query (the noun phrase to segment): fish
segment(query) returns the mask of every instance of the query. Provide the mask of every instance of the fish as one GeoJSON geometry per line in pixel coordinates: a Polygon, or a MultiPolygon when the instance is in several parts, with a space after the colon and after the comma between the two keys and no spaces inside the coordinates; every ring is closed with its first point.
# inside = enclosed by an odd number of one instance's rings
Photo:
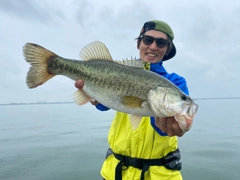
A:
{"type": "Polygon", "coordinates": [[[91,101],[97,101],[103,105],[111,109],[129,114],[133,131],[139,126],[142,117],[146,116],[163,118],[164,117],[174,117],[183,132],[188,131],[191,127],[195,115],[198,109],[198,105],[187,95],[169,80],[153,72],[144,69],[144,62],[135,58],[119,60],[113,60],[105,44],[99,41],[95,41],[83,47],[80,52],[80,60],[70,59],[64,58],[45,48],[37,44],[31,43],[26,43],[23,47],[23,55],[30,66],[26,79],[26,83],[29,88],[36,88],[57,75],[63,75],[75,81],[81,78],[84,82],[84,85],[82,89],[78,89],[72,96],[77,105],[83,105],[91,101]]]}

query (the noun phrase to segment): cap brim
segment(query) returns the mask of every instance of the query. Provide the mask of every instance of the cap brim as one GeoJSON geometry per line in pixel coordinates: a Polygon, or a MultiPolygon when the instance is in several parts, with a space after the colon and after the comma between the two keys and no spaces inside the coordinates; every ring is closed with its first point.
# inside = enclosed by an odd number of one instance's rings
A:
{"type": "Polygon", "coordinates": [[[174,44],[172,42],[172,48],[170,52],[169,51],[168,55],[165,55],[162,60],[165,61],[170,59],[175,56],[176,52],[176,48],[174,44]]]}

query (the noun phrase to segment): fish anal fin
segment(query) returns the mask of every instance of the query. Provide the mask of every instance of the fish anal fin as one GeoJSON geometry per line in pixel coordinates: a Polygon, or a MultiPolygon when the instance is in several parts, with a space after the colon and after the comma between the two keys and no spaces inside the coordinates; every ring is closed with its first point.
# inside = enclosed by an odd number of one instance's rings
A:
{"type": "Polygon", "coordinates": [[[130,114],[129,116],[130,122],[132,129],[132,130],[136,130],[140,124],[141,122],[142,117],[140,116],[130,114]]]}
{"type": "Polygon", "coordinates": [[[80,59],[83,60],[87,61],[92,60],[108,60],[113,61],[113,60],[107,48],[104,43],[103,43],[99,41],[95,41],[91,43],[82,48],[82,50],[80,52],[80,59]]]}
{"type": "Polygon", "coordinates": [[[79,89],[79,90],[76,91],[72,96],[74,100],[77,105],[83,105],[89,102],[91,99],[84,91],[79,89]]]}
{"type": "Polygon", "coordinates": [[[133,96],[125,96],[122,98],[122,102],[125,106],[135,108],[140,108],[142,107],[142,103],[145,101],[143,99],[133,96]]]}

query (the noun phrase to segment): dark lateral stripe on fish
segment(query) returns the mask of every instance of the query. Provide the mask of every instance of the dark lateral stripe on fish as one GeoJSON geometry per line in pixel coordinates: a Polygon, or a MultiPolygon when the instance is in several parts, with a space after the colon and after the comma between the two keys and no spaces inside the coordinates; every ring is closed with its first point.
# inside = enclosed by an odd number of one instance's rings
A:
{"type": "Polygon", "coordinates": [[[74,74],[79,77],[83,77],[86,79],[97,78],[96,76],[92,76],[92,75],[91,71],[83,70],[89,68],[88,63],[85,61],[68,60],[58,56],[56,56],[52,59],[48,61],[48,69],[50,73],[54,74],[65,75],[70,74],[74,74]]]}
{"type": "Polygon", "coordinates": [[[49,58],[48,64],[48,68],[51,73],[60,74],[65,71],[69,72],[70,73],[74,72],[75,74],[77,70],[77,69],[74,68],[69,65],[68,64],[66,61],[67,60],[62,60],[62,58],[60,57],[56,56],[54,57],[50,60],[49,58]]]}

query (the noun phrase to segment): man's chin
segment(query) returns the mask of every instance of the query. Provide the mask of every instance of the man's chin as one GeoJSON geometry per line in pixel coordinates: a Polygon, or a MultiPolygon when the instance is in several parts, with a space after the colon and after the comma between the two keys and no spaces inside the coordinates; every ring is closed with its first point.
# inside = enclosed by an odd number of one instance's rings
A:
{"type": "Polygon", "coordinates": [[[155,63],[159,63],[157,62],[161,61],[158,57],[154,57],[146,56],[144,60],[146,62],[155,63]]]}

